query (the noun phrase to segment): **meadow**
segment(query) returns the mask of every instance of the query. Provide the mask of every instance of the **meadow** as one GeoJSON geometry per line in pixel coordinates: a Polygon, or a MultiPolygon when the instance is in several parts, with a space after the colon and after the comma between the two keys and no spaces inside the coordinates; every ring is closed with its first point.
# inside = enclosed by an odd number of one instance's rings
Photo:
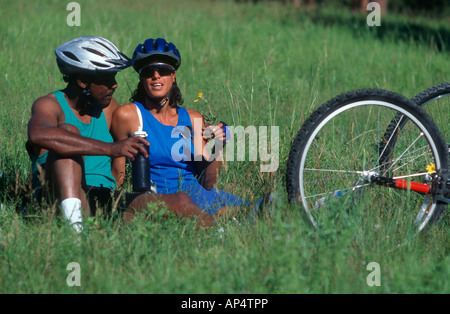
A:
{"type": "MultiPolygon", "coordinates": [[[[207,0],[167,1],[80,0],[81,26],[67,26],[67,2],[54,0],[42,1],[15,0],[1,5],[0,20],[0,191],[0,293],[233,293],[280,294],[321,293],[450,293],[449,222],[447,217],[428,232],[415,236],[405,230],[403,241],[357,223],[357,218],[343,215],[340,219],[327,221],[317,232],[303,219],[298,206],[287,203],[285,184],[286,163],[292,140],[309,114],[327,100],[346,91],[362,88],[378,88],[390,90],[410,97],[431,86],[448,80],[448,48],[434,40],[420,40],[385,28],[381,31],[350,19],[344,23],[330,23],[311,18],[309,12],[296,10],[277,4],[257,4],[207,0]],[[276,190],[280,204],[270,219],[261,219],[250,225],[240,216],[241,226],[232,221],[221,222],[226,232],[220,236],[215,227],[207,230],[196,229],[194,221],[138,217],[129,224],[99,216],[88,221],[83,235],[79,237],[68,231],[55,206],[37,209],[25,218],[20,215],[22,201],[26,198],[31,168],[25,145],[31,105],[36,98],[65,86],[55,62],[54,49],[68,40],[81,35],[97,35],[109,39],[130,58],[136,45],[151,37],[162,37],[176,44],[182,55],[182,64],[177,73],[177,80],[184,97],[184,106],[215,117],[234,126],[279,126],[279,168],[274,172],[260,172],[260,161],[234,161],[225,163],[217,187],[254,202],[265,192],[276,190]],[[67,264],[77,262],[81,270],[81,286],[67,285],[67,264]],[[366,268],[372,261],[380,264],[380,286],[368,286],[367,279],[371,272],[366,268]],[[204,99],[194,103],[200,90],[204,99]]],[[[127,102],[139,79],[131,67],[117,75],[119,87],[114,95],[121,105],[127,102]]],[[[325,7],[324,16],[351,16],[350,12],[325,7]]],[[[398,17],[386,16],[393,24],[398,17]]]]}

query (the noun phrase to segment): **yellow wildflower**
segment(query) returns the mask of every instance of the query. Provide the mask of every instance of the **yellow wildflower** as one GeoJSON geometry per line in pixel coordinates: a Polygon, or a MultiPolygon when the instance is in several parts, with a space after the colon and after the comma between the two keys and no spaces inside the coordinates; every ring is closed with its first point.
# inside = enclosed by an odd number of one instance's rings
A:
{"type": "Polygon", "coordinates": [[[196,102],[197,102],[202,99],[203,95],[202,91],[199,91],[198,96],[199,97],[195,100],[193,101],[196,102]]]}
{"type": "Polygon", "coordinates": [[[436,172],[435,165],[436,164],[432,163],[431,164],[426,166],[426,169],[429,174],[434,173],[436,172]]]}

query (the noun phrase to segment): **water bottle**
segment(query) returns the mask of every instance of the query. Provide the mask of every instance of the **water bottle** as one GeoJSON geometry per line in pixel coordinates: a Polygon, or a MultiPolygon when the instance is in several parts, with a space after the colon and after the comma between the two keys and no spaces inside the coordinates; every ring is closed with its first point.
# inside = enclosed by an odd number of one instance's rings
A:
{"type": "MultiPolygon", "coordinates": [[[[145,158],[143,154],[139,152],[135,157],[134,161],[132,163],[132,179],[133,191],[141,193],[142,192],[147,192],[151,190],[150,165],[149,158],[145,158]]],[[[134,133],[134,136],[138,136],[146,138],[148,134],[144,131],[139,131],[134,133]]],[[[149,146],[145,145],[146,144],[141,144],[147,151],[149,154],[149,146]]]]}
{"type": "Polygon", "coordinates": [[[315,201],[314,208],[314,209],[318,209],[325,206],[331,199],[332,198],[337,198],[343,195],[343,192],[339,190],[335,191],[330,195],[325,197],[323,197],[315,201]]]}

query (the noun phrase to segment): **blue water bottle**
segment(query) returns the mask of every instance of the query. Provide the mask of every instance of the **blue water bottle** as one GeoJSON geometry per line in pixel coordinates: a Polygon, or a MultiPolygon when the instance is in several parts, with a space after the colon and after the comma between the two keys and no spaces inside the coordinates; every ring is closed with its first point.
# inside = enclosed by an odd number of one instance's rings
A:
{"type": "MultiPolygon", "coordinates": [[[[151,191],[151,187],[150,168],[149,157],[145,158],[143,154],[139,152],[135,157],[134,161],[132,163],[132,179],[133,191],[141,193],[151,191]]],[[[134,133],[134,136],[138,136],[146,138],[148,134],[144,131],[138,131],[134,133]]],[[[149,154],[149,146],[145,145],[146,144],[141,144],[147,151],[149,154]]]]}

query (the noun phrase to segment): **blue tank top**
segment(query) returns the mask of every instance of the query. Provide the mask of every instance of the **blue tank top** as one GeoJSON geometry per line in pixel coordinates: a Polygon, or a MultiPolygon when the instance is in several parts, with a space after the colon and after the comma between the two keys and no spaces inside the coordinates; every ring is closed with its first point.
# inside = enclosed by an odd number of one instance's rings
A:
{"type": "Polygon", "coordinates": [[[249,206],[250,203],[234,195],[215,189],[207,190],[199,184],[195,176],[194,161],[194,156],[193,133],[191,121],[187,110],[177,106],[178,118],[178,122],[176,126],[169,126],[161,124],[140,102],[135,102],[142,119],[141,125],[143,129],[148,135],[147,139],[150,143],[149,154],[151,173],[151,180],[156,186],[157,192],[162,194],[181,192],[187,193],[194,203],[196,204],[206,212],[213,215],[220,209],[224,207],[249,206]]]}
{"type": "Polygon", "coordinates": [[[194,161],[194,156],[193,133],[191,121],[188,113],[185,108],[177,107],[178,117],[178,122],[175,127],[162,124],[139,102],[133,102],[140,111],[142,116],[143,131],[147,132],[148,136],[147,139],[150,143],[149,154],[151,178],[152,182],[156,185],[157,192],[167,194],[182,191],[188,186],[194,183],[198,183],[195,176],[194,161]]]}

